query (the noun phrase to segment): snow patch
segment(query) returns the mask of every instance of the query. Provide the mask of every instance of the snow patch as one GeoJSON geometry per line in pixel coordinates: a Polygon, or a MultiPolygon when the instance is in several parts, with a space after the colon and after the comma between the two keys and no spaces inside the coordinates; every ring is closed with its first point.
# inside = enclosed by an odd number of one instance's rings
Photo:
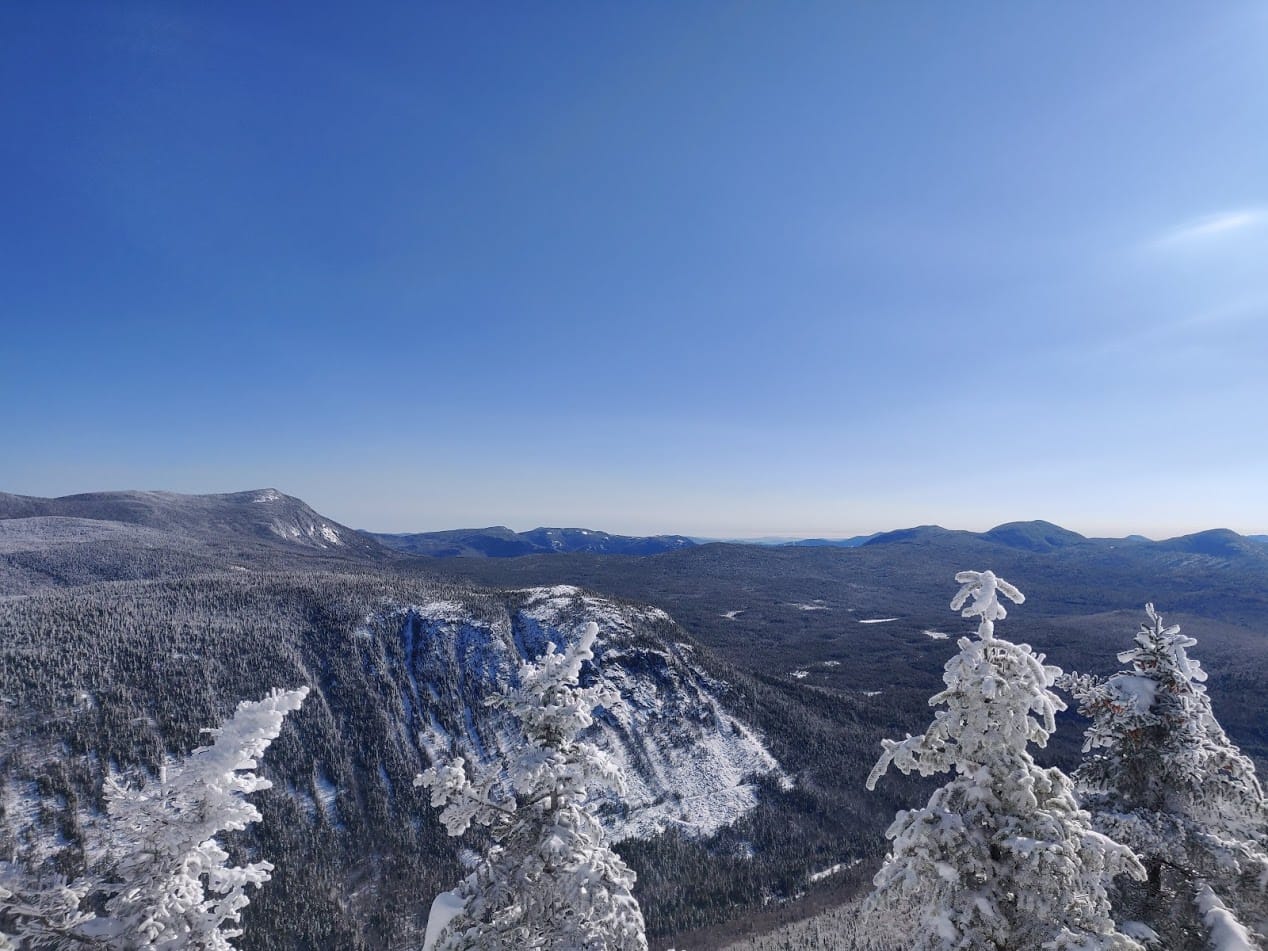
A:
{"type": "Polygon", "coordinates": [[[316,800],[327,820],[333,825],[337,826],[341,825],[338,818],[337,801],[338,788],[328,777],[323,770],[318,769],[315,774],[313,783],[316,800]]]}
{"type": "Polygon", "coordinates": [[[460,623],[469,619],[469,613],[466,607],[460,602],[449,600],[442,600],[420,605],[415,605],[410,608],[418,617],[426,620],[451,623],[460,623]]]}
{"type": "Polygon", "coordinates": [[[739,609],[737,610],[733,610],[722,613],[720,616],[729,620],[734,620],[741,614],[746,613],[745,609],[739,609]]]}
{"type": "Polygon", "coordinates": [[[858,619],[858,623],[863,624],[876,624],[893,622],[901,619],[897,617],[887,617],[889,618],[858,619]]]}
{"type": "Polygon", "coordinates": [[[803,669],[791,671],[790,676],[796,679],[803,679],[807,677],[810,671],[803,669]]]}
{"type": "Polygon", "coordinates": [[[861,859],[855,859],[849,862],[839,863],[828,868],[809,874],[809,882],[816,883],[826,879],[850,868],[858,864],[861,859]]]}
{"type": "Polygon", "coordinates": [[[1155,701],[1157,681],[1149,677],[1132,674],[1121,673],[1109,678],[1107,685],[1114,693],[1122,706],[1131,708],[1132,712],[1139,714],[1148,713],[1155,701]]]}
{"type": "Polygon", "coordinates": [[[939,631],[926,629],[923,632],[926,636],[933,640],[945,640],[950,637],[947,633],[939,631]]]}
{"type": "Polygon", "coordinates": [[[462,912],[465,906],[462,900],[456,891],[447,891],[439,894],[432,903],[426,927],[423,945],[423,951],[433,951],[441,933],[451,920],[462,912]]]}
{"type": "Polygon", "coordinates": [[[550,587],[539,587],[520,589],[528,594],[527,602],[531,604],[541,601],[551,599],[575,597],[580,594],[580,589],[571,585],[558,585],[550,587]]]}

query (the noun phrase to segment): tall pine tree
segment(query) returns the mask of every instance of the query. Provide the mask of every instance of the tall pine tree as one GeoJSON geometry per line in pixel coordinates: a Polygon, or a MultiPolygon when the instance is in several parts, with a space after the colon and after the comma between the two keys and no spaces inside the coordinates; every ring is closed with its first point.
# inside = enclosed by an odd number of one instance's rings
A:
{"type": "Polygon", "coordinates": [[[1064,681],[1079,702],[1079,712],[1092,719],[1084,745],[1085,761],[1073,775],[1099,829],[1130,845],[1140,856],[1149,874],[1143,885],[1122,884],[1124,911],[1147,921],[1173,950],[1204,947],[1217,927],[1227,930],[1230,921],[1262,942],[1268,927],[1268,804],[1252,763],[1229,739],[1214,716],[1204,684],[1208,675],[1187,652],[1197,641],[1181,633],[1179,625],[1166,625],[1150,603],[1133,647],[1117,655],[1130,668],[1105,679],[1080,674],[1064,681]]]}
{"type": "Polygon", "coordinates": [[[1078,807],[1070,780],[1059,769],[1038,767],[1028,745],[1044,746],[1055,729],[1054,716],[1065,704],[1049,689],[1060,672],[1027,647],[994,637],[994,622],[1007,617],[1000,595],[1020,605],[1022,592],[990,572],[965,571],[954,576],[963,585],[950,606],[980,620],[976,639],[959,638],[959,654],[945,665],[944,689],[929,701],[939,709],[924,735],[884,741],[884,751],[867,781],[870,790],[891,764],[904,773],[955,773],[920,809],[900,812],[886,833],[892,846],[863,911],[866,925],[879,945],[935,951],[1139,951],[1142,945],[1119,931],[1112,919],[1106,884],[1117,873],[1144,874],[1131,851],[1092,829],[1089,815],[1078,807]]]}

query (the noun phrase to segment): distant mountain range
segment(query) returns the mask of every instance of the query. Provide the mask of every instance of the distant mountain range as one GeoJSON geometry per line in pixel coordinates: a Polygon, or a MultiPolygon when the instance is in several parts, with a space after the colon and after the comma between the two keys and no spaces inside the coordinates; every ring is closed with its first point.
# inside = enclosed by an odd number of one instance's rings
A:
{"type": "Polygon", "coordinates": [[[365,533],[383,545],[396,551],[433,557],[484,557],[501,558],[535,554],[584,553],[630,555],[650,555],[692,547],[696,542],[682,535],[626,536],[580,528],[553,528],[541,527],[525,532],[516,532],[504,526],[486,528],[417,533],[365,533]]]}

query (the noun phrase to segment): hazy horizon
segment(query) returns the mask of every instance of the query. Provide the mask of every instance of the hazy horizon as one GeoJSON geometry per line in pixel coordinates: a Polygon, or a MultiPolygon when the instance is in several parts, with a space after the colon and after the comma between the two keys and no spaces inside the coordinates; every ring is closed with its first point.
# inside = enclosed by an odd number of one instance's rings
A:
{"type": "Polygon", "coordinates": [[[1103,6],[1015,4],[387,5],[375,10],[277,5],[11,4],[0,10],[5,96],[3,267],[0,485],[40,496],[147,484],[188,491],[276,485],[343,523],[382,531],[557,523],[631,534],[846,536],[930,522],[977,529],[1037,516],[1086,534],[1164,537],[1212,527],[1268,532],[1268,82],[1268,5],[1239,0],[1219,5],[1132,2],[1103,6]]]}

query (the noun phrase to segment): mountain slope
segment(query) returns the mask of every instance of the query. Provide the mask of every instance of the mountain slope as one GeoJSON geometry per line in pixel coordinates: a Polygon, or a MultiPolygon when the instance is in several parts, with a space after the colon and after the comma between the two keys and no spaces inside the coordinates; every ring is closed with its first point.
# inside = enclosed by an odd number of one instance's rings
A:
{"type": "Polygon", "coordinates": [[[271,488],[226,494],[190,495],[166,492],[130,491],[91,493],[48,499],[0,493],[0,519],[21,519],[35,517],[60,517],[131,525],[222,544],[237,540],[326,550],[377,553],[378,546],[361,534],[319,514],[302,501],[271,488]]]}
{"type": "MultiPolygon", "coordinates": [[[[411,780],[427,763],[424,736],[434,735],[477,757],[515,740],[511,726],[482,701],[515,675],[519,660],[575,636],[589,619],[601,625],[597,674],[620,691],[620,701],[602,712],[592,734],[626,769],[632,797],[606,817],[617,837],[644,836],[665,828],[689,837],[707,836],[742,818],[759,803],[758,783],[778,788],[783,776],[760,736],[731,709],[740,694],[664,612],[583,594],[574,588],[506,592],[366,575],[294,574],[250,571],[173,581],[122,582],[56,590],[0,602],[0,695],[6,699],[4,821],[44,815],[45,841],[76,843],[107,765],[156,769],[166,751],[186,751],[200,742],[199,728],[216,725],[238,700],[262,697],[270,687],[309,685],[313,692],[262,763],[276,787],[259,798],[266,821],[245,840],[278,866],[276,879],[254,899],[248,914],[246,949],[408,947],[431,898],[462,874],[455,849],[411,780]]],[[[710,873],[702,863],[679,876],[678,888],[710,873]]],[[[651,883],[642,893],[653,908],[661,893],[651,883]]]]}
{"type": "Polygon", "coordinates": [[[323,516],[299,500],[271,489],[220,495],[185,495],[161,492],[123,492],[95,493],[50,499],[0,494],[0,596],[37,589],[112,580],[175,577],[222,569],[230,565],[273,568],[383,566],[400,557],[364,535],[323,516]]]}

